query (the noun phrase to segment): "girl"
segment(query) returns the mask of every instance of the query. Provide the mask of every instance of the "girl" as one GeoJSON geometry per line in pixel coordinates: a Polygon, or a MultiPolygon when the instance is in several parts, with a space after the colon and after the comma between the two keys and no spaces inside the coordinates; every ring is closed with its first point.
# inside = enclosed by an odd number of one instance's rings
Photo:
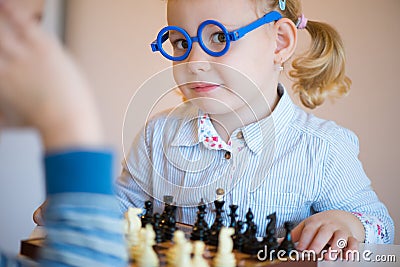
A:
{"type": "MultiPolygon", "coordinates": [[[[308,114],[293,104],[284,86],[278,82],[285,63],[295,52],[298,30],[306,29],[312,37],[312,45],[306,55],[294,61],[291,76],[296,79],[294,86],[305,106],[313,108],[321,104],[329,96],[339,96],[347,93],[351,82],[344,74],[344,53],[341,39],[334,29],[326,24],[307,20],[302,14],[299,0],[219,0],[170,0],[167,5],[167,17],[169,26],[160,31],[152,46],[153,51],[158,51],[173,63],[174,78],[186,101],[175,109],[161,113],[148,121],[143,132],[136,137],[118,182],[118,195],[124,209],[131,205],[141,207],[145,199],[152,198],[156,213],[162,211],[164,195],[172,195],[178,208],[177,221],[193,225],[196,219],[197,205],[201,199],[210,204],[214,199],[216,189],[224,189],[225,208],[234,203],[239,205],[239,218],[243,220],[248,209],[252,208],[259,235],[264,235],[268,214],[277,212],[278,235],[282,236],[284,221],[292,221],[297,225],[291,234],[299,249],[315,250],[318,254],[327,243],[334,249],[339,249],[338,242],[345,239],[348,249],[357,249],[358,242],[393,243],[393,223],[386,208],[378,199],[358,159],[358,140],[354,134],[330,121],[325,121],[308,114]]],[[[209,224],[213,222],[213,213],[209,211],[206,218],[209,224]]],[[[226,225],[229,211],[224,212],[226,225]]]]}

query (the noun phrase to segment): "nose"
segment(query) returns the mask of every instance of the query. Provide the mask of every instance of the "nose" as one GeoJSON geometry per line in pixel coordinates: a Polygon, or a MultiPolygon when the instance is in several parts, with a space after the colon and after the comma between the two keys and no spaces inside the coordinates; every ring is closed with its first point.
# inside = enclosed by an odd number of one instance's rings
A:
{"type": "Polygon", "coordinates": [[[187,64],[187,66],[190,72],[196,74],[202,72],[206,72],[210,70],[211,66],[209,59],[210,56],[205,52],[197,42],[192,43],[192,47],[191,51],[186,60],[187,64]]]}

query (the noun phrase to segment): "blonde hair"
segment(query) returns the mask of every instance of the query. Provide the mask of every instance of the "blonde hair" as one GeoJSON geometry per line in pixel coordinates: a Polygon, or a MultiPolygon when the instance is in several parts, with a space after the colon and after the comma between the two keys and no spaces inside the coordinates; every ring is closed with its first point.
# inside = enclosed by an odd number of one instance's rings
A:
{"type": "MultiPolygon", "coordinates": [[[[308,20],[306,28],[311,37],[311,45],[308,51],[301,55],[292,62],[293,69],[288,73],[294,80],[293,90],[298,93],[302,103],[307,107],[312,109],[320,105],[329,97],[339,97],[348,94],[352,82],[345,74],[345,57],[344,46],[340,36],[334,28],[325,23],[308,20]]],[[[263,12],[265,13],[271,10],[277,10],[285,17],[290,18],[296,25],[298,18],[302,15],[300,0],[286,0],[286,8],[283,12],[279,8],[279,0],[263,1],[256,0],[259,5],[263,6],[263,12]]]]}

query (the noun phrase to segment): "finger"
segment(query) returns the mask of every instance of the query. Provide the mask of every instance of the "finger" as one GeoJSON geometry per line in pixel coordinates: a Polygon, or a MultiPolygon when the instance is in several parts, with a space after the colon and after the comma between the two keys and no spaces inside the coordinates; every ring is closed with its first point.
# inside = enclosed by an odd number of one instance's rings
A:
{"type": "Polygon", "coordinates": [[[310,250],[314,250],[318,255],[325,246],[331,239],[335,231],[334,231],[330,225],[324,225],[319,228],[317,233],[315,234],[314,238],[308,248],[310,250]]]}
{"type": "Polygon", "coordinates": [[[317,233],[319,228],[319,225],[318,224],[310,223],[306,223],[301,234],[298,244],[297,249],[300,250],[304,250],[308,248],[312,242],[314,238],[314,237],[317,233]]]}
{"type": "Polygon", "coordinates": [[[16,27],[15,18],[11,15],[16,12],[9,10],[8,6],[4,4],[0,6],[0,57],[3,62],[9,57],[15,55],[21,48],[21,41],[18,37],[18,31],[21,31],[16,27]]]}
{"type": "Polygon", "coordinates": [[[342,231],[338,230],[333,235],[329,243],[330,243],[329,249],[329,253],[325,255],[325,260],[335,260],[340,256],[343,249],[347,246],[348,234],[342,231]]]}
{"type": "Polygon", "coordinates": [[[291,232],[292,239],[295,243],[299,241],[300,237],[305,225],[304,221],[303,221],[299,223],[291,232]]]}
{"type": "MultiPolygon", "coordinates": [[[[355,261],[357,256],[358,257],[359,257],[357,253],[359,249],[359,246],[361,242],[355,238],[351,236],[348,239],[347,247],[346,248],[344,252],[344,258],[351,261],[355,261]]],[[[359,260],[358,258],[357,260],[359,260]]]]}
{"type": "Polygon", "coordinates": [[[6,20],[11,28],[12,28],[13,32],[17,33],[24,32],[27,24],[28,26],[30,21],[27,17],[20,15],[19,16],[20,12],[16,12],[15,7],[13,8],[8,1],[6,1],[2,0],[1,2],[0,0],[0,16],[6,20]]]}

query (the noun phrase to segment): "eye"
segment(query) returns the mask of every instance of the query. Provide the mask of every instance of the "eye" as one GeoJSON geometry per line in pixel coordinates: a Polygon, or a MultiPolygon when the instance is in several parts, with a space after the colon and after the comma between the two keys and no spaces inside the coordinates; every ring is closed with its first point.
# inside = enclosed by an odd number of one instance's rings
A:
{"type": "Polygon", "coordinates": [[[222,32],[219,32],[215,33],[211,36],[212,42],[217,43],[226,43],[226,35],[222,32]]]}
{"type": "Polygon", "coordinates": [[[173,46],[178,49],[184,50],[188,49],[188,43],[186,39],[179,39],[173,42],[173,46]]]}

